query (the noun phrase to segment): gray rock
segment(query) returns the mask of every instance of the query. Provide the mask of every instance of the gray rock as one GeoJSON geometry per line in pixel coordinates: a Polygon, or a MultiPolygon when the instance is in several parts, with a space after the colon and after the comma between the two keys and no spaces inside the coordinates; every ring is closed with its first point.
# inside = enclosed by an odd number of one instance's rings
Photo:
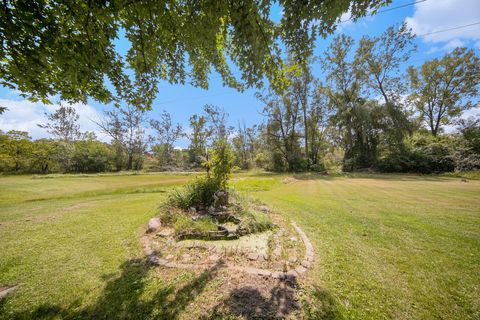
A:
{"type": "Polygon", "coordinates": [[[278,247],[278,246],[272,251],[274,252],[272,252],[275,257],[280,257],[281,253],[281,247],[278,247]]]}
{"type": "Polygon", "coordinates": [[[159,231],[161,232],[158,232],[158,236],[159,235],[163,237],[168,237],[172,235],[173,235],[174,231],[172,228],[164,228],[159,231]]]}
{"type": "Polygon", "coordinates": [[[257,270],[256,274],[260,276],[268,277],[272,275],[272,272],[268,270],[262,269],[257,269],[257,270]]]}
{"type": "Polygon", "coordinates": [[[270,208],[269,207],[265,205],[262,205],[258,207],[259,211],[261,211],[265,213],[266,213],[270,212],[270,208]]]}
{"type": "Polygon", "coordinates": [[[293,270],[289,270],[286,274],[287,277],[291,277],[295,278],[299,276],[299,274],[296,270],[292,269],[293,270]]]}
{"type": "Polygon", "coordinates": [[[0,287],[0,300],[7,296],[10,293],[17,289],[18,285],[13,285],[15,286],[0,287]]]}
{"type": "Polygon", "coordinates": [[[215,192],[214,197],[214,205],[213,205],[215,209],[219,210],[223,207],[227,206],[228,202],[228,192],[225,190],[219,190],[215,192]]]}
{"type": "Polygon", "coordinates": [[[302,266],[306,268],[309,268],[310,266],[310,261],[307,260],[303,260],[301,263],[302,266]]]}
{"type": "Polygon", "coordinates": [[[300,265],[301,266],[297,266],[295,269],[295,270],[298,274],[302,274],[302,273],[306,272],[307,269],[304,267],[300,265]]]}
{"type": "Polygon", "coordinates": [[[161,223],[160,218],[156,217],[154,217],[149,220],[147,228],[147,232],[149,233],[157,231],[161,226],[161,223]]]}
{"type": "Polygon", "coordinates": [[[211,261],[215,262],[219,260],[220,258],[221,257],[215,254],[213,254],[211,255],[207,258],[211,261]]]}
{"type": "Polygon", "coordinates": [[[259,255],[255,253],[250,253],[249,255],[248,253],[247,259],[251,260],[254,261],[252,260],[257,260],[259,257],[259,255]]]}

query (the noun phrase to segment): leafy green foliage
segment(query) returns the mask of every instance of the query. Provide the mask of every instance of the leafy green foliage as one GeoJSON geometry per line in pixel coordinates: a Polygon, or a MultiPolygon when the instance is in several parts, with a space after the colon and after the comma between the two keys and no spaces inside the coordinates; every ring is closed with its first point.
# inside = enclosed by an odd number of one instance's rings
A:
{"type": "Polygon", "coordinates": [[[161,80],[182,84],[188,82],[195,86],[208,88],[208,76],[212,69],[219,73],[226,85],[240,89],[253,86],[260,86],[265,75],[273,86],[281,87],[283,82],[280,44],[281,42],[301,60],[310,54],[317,34],[324,36],[334,30],[338,18],[348,10],[354,19],[390,2],[389,0],[344,0],[339,2],[293,1],[276,2],[267,0],[238,2],[234,1],[187,1],[143,2],[119,0],[111,1],[71,1],[67,4],[57,0],[15,1],[7,0],[0,3],[0,42],[2,46],[0,52],[0,84],[26,93],[31,99],[47,101],[49,97],[59,95],[60,99],[72,102],[87,102],[88,96],[103,103],[122,100],[138,108],[150,108],[158,90],[157,84],[161,80]],[[116,51],[115,43],[123,30],[129,49],[125,57],[116,51]],[[274,4],[279,4],[284,14],[280,23],[274,23],[270,13],[274,4]],[[232,61],[240,70],[243,82],[235,78],[227,62],[232,61]],[[109,89],[108,83],[113,84],[114,92],[109,89]]]}
{"type": "Polygon", "coordinates": [[[179,189],[175,189],[170,192],[167,199],[162,207],[168,210],[171,208],[178,208],[183,210],[187,210],[192,207],[202,206],[207,207],[213,204],[214,199],[213,194],[221,188],[217,180],[209,178],[203,177],[196,179],[192,182],[179,189]]]}
{"type": "Polygon", "coordinates": [[[8,132],[4,135],[0,135],[0,160],[2,164],[1,168],[6,171],[11,171],[18,172],[25,169],[28,165],[28,161],[29,161],[32,154],[32,144],[31,139],[27,132],[13,130],[8,132]]]}
{"type": "Polygon", "coordinates": [[[210,151],[210,155],[211,159],[208,164],[212,170],[212,178],[218,185],[224,189],[228,188],[227,187],[227,183],[232,171],[234,165],[235,157],[230,144],[225,140],[218,140],[214,142],[213,147],[210,151]]]}
{"type": "Polygon", "coordinates": [[[395,154],[391,154],[379,160],[379,168],[384,171],[391,172],[408,172],[431,173],[437,173],[454,171],[456,167],[456,162],[454,156],[456,152],[455,148],[456,140],[449,137],[435,137],[429,134],[416,134],[407,140],[406,148],[401,153],[395,154]]]}
{"type": "Polygon", "coordinates": [[[0,134],[0,171],[6,172],[29,173],[73,172],[102,172],[114,170],[115,154],[112,146],[97,140],[93,134],[87,135],[86,139],[72,142],[59,141],[44,139],[32,141],[26,132],[14,131],[10,131],[5,134],[0,134]]]}
{"type": "Polygon", "coordinates": [[[475,54],[474,50],[463,48],[457,48],[440,59],[435,59],[426,62],[421,66],[420,70],[412,67],[409,68],[410,84],[412,92],[409,98],[420,113],[421,117],[433,135],[437,135],[441,130],[443,125],[451,124],[453,120],[457,119],[461,114],[465,110],[471,109],[478,104],[478,97],[480,81],[480,58],[475,54]]]}
{"type": "Polygon", "coordinates": [[[94,140],[88,140],[84,141],[79,141],[75,143],[75,147],[71,159],[71,171],[76,172],[99,172],[112,171],[113,167],[114,152],[111,147],[104,143],[94,140]]]}
{"type": "MultiPolygon", "coordinates": [[[[217,191],[219,187],[212,178],[199,178],[180,189],[174,189],[167,194],[167,198],[160,207],[159,214],[162,223],[171,226],[176,230],[177,234],[188,233],[199,233],[199,237],[204,238],[208,238],[208,231],[217,231],[220,222],[225,221],[218,221],[212,216],[206,215],[204,210],[202,215],[192,220],[192,215],[191,208],[206,210],[209,206],[213,204],[213,194],[217,191]]],[[[229,196],[232,203],[228,207],[228,212],[241,220],[240,227],[245,234],[256,233],[266,231],[275,227],[270,217],[264,213],[255,210],[253,204],[254,200],[239,193],[232,189],[229,196]]]]}
{"type": "Polygon", "coordinates": [[[405,81],[399,76],[401,63],[406,61],[414,49],[413,42],[413,36],[410,30],[404,24],[397,27],[390,27],[379,37],[363,37],[351,58],[355,43],[352,38],[344,35],[337,36],[326,51],[322,60],[324,69],[327,73],[327,86],[323,90],[334,113],[330,118],[338,143],[344,150],[343,170],[350,171],[375,166],[379,154],[387,152],[401,152],[403,148],[403,141],[413,128],[401,98],[406,89],[405,81]],[[378,95],[382,97],[381,101],[373,98],[378,95]]]}
{"type": "Polygon", "coordinates": [[[189,156],[189,162],[194,166],[198,167],[205,161],[206,157],[206,145],[208,138],[210,134],[206,128],[206,124],[207,120],[204,116],[200,116],[195,114],[191,116],[189,120],[190,126],[192,133],[189,135],[190,143],[188,150],[189,156]]]}

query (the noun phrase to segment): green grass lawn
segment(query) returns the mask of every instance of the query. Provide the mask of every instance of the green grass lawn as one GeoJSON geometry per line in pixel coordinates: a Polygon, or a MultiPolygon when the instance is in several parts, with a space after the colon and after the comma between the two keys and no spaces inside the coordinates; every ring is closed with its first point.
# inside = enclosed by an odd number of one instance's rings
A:
{"type": "MultiPolygon", "coordinates": [[[[312,175],[288,176],[261,174],[242,174],[234,177],[232,184],[238,190],[248,193],[283,212],[306,232],[315,247],[316,259],[314,266],[301,285],[301,296],[306,317],[326,319],[480,319],[480,181],[461,182],[460,178],[395,175],[359,175],[351,177],[324,177],[312,175]]],[[[0,176],[0,285],[21,284],[15,292],[0,302],[0,318],[163,318],[168,319],[193,317],[189,305],[202,298],[202,290],[208,290],[211,275],[203,274],[197,277],[188,272],[178,272],[169,277],[159,277],[156,271],[145,267],[139,238],[144,224],[156,214],[158,205],[170,187],[187,182],[190,176],[166,174],[162,175],[120,175],[55,177],[50,179],[34,179],[30,176],[0,176]]]]}

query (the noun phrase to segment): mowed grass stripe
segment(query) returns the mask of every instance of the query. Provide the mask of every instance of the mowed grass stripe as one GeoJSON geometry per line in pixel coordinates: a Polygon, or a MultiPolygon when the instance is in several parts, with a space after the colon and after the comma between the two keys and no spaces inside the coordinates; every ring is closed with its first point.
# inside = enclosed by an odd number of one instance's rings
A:
{"type": "Polygon", "coordinates": [[[297,220],[311,237],[319,251],[318,281],[331,290],[341,311],[350,317],[368,318],[475,318],[479,311],[478,293],[480,281],[478,271],[480,263],[480,190],[478,182],[462,183],[457,179],[440,179],[436,181],[425,181],[420,178],[416,179],[319,179],[298,181],[258,194],[260,198],[289,213],[290,218],[297,220]]]}
{"type": "MultiPolygon", "coordinates": [[[[459,178],[405,176],[401,175],[357,175],[353,177],[324,177],[313,175],[298,175],[296,180],[287,175],[255,174],[236,175],[232,182],[236,189],[247,192],[282,212],[300,225],[314,244],[316,255],[315,264],[302,287],[305,307],[312,318],[335,319],[480,319],[480,278],[478,270],[480,263],[480,181],[461,182],[459,178]]],[[[0,318],[43,316],[61,313],[67,318],[151,317],[157,314],[190,318],[181,308],[166,310],[168,294],[188,283],[192,276],[182,272],[169,281],[158,277],[153,270],[146,271],[137,260],[143,256],[139,241],[142,226],[154,215],[167,190],[190,179],[188,175],[134,175],[126,176],[56,177],[52,179],[32,179],[28,177],[0,177],[0,283],[22,283],[8,301],[0,303],[0,318]]],[[[213,292],[201,292],[191,303],[212,297],[213,292]]]]}

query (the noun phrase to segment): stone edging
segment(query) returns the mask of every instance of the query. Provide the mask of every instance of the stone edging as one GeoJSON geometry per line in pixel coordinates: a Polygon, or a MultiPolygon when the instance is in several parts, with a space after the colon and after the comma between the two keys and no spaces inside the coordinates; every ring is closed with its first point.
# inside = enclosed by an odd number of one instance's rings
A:
{"type": "Polygon", "coordinates": [[[10,293],[14,291],[18,288],[18,285],[12,285],[10,286],[0,287],[0,300],[7,296],[10,293]]]}
{"type": "MultiPolygon", "coordinates": [[[[225,267],[235,271],[244,272],[249,274],[280,279],[291,278],[295,278],[306,272],[312,265],[314,257],[314,250],[312,244],[304,232],[293,222],[292,225],[302,239],[306,249],[304,258],[300,265],[293,269],[291,269],[286,272],[277,271],[266,269],[262,269],[251,267],[241,267],[229,264],[225,264],[225,267]]],[[[151,248],[144,234],[142,241],[145,253],[147,254],[149,263],[155,265],[169,268],[192,269],[205,269],[213,267],[215,264],[210,263],[198,264],[192,264],[171,262],[165,259],[159,258],[151,248]]]]}

